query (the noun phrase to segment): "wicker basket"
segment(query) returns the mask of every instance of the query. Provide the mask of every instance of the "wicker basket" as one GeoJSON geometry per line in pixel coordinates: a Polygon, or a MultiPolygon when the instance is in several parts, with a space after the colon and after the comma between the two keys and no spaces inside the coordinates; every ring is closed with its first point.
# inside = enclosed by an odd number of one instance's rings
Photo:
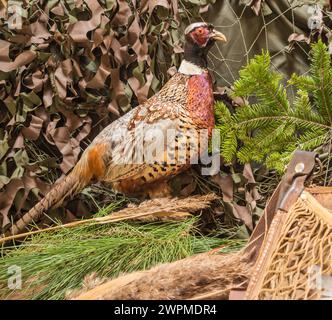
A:
{"type": "Polygon", "coordinates": [[[332,188],[315,187],[303,190],[287,211],[278,209],[274,215],[259,251],[244,299],[310,299],[332,299],[332,211],[332,188]]]}

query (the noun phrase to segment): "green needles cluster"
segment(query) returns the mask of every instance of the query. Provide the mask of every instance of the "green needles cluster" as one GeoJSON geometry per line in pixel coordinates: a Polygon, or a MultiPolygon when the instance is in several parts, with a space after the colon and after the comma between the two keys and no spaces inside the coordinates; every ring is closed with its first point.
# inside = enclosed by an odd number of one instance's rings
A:
{"type": "Polygon", "coordinates": [[[115,277],[121,273],[147,269],[159,263],[169,262],[184,258],[223,245],[230,245],[232,249],[237,248],[243,243],[234,240],[220,239],[198,235],[194,226],[198,218],[192,218],[181,222],[152,223],[146,224],[120,222],[112,225],[84,225],[71,229],[64,229],[51,233],[45,232],[33,237],[31,241],[26,241],[17,248],[6,249],[5,254],[0,260],[0,298],[9,297],[14,293],[7,289],[8,273],[8,267],[15,265],[22,268],[23,284],[19,294],[32,299],[62,299],[67,291],[80,286],[84,277],[94,272],[100,277],[115,277]]]}
{"type": "Polygon", "coordinates": [[[268,53],[263,53],[255,57],[240,73],[240,77],[234,84],[234,96],[246,97],[253,103],[237,108],[234,114],[231,114],[227,107],[222,103],[217,103],[216,108],[217,125],[221,133],[221,152],[227,162],[231,162],[237,157],[242,164],[251,161],[263,162],[270,168],[283,172],[293,153],[297,149],[312,151],[329,142],[332,123],[332,79],[331,58],[326,46],[322,41],[318,41],[312,48],[310,57],[311,61],[310,73],[306,75],[295,75],[284,85],[283,76],[278,72],[271,70],[270,63],[270,57],[268,53]],[[292,87],[296,93],[293,100],[287,93],[286,87],[292,87]]]}

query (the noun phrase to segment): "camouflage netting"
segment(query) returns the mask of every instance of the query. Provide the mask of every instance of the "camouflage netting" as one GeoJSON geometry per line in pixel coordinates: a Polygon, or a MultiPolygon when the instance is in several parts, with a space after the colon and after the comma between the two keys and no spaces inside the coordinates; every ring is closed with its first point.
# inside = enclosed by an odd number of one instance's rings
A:
{"type": "Polygon", "coordinates": [[[3,227],[9,222],[9,213],[19,213],[29,209],[61,174],[66,174],[75,164],[81,152],[98,132],[114,119],[156,92],[175,70],[170,67],[179,65],[181,49],[179,26],[182,20],[199,15],[199,10],[211,1],[147,1],[49,1],[33,1],[18,1],[9,1],[7,8],[2,7],[0,13],[0,102],[1,106],[0,153],[1,164],[0,171],[0,206],[3,227]]]}
{"type": "MultiPolygon", "coordinates": [[[[309,16],[307,3],[313,3],[318,1],[278,1],[278,5],[273,1],[164,0],[98,0],[54,0],[50,1],[38,0],[12,1],[1,0],[0,6],[0,228],[25,212],[43,196],[60,176],[67,173],[75,164],[81,153],[98,132],[113,120],[155,93],[175,71],[181,60],[183,33],[183,27],[189,23],[202,19],[211,22],[230,39],[225,47],[217,47],[210,55],[209,62],[219,92],[216,96],[229,102],[230,108],[238,105],[224,94],[225,87],[230,86],[236,78],[239,69],[256,53],[267,47],[272,54],[274,66],[287,74],[306,71],[309,31],[307,21],[309,16]]],[[[259,199],[255,180],[249,167],[226,168],[227,173],[216,179],[215,185],[223,191],[224,204],[219,207],[221,211],[230,211],[251,230],[253,214],[260,213],[256,203],[259,199]]],[[[95,208],[91,201],[83,204],[81,194],[77,201],[66,206],[65,222],[74,218],[69,212],[79,215],[93,212],[95,208]]],[[[273,187],[266,179],[277,179],[273,176],[265,178],[269,173],[259,170],[255,175],[256,180],[265,180],[260,185],[262,206],[273,187]]],[[[199,178],[187,178],[187,186],[183,194],[192,193],[201,186],[199,178]]],[[[319,32],[328,32],[324,28],[319,32]]]]}

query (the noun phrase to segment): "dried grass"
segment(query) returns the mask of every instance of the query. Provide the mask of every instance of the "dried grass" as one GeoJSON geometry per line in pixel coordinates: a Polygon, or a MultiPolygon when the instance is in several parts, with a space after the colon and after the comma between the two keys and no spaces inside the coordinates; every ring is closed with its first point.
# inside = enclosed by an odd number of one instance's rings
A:
{"type": "Polygon", "coordinates": [[[147,271],[141,271],[121,276],[113,280],[105,281],[100,285],[95,286],[90,282],[95,280],[93,277],[86,280],[83,289],[67,293],[67,299],[86,300],[98,300],[147,299],[151,300],[168,299],[227,299],[231,289],[239,287],[246,283],[251,271],[252,266],[248,262],[247,258],[241,250],[240,252],[225,254],[217,254],[205,253],[170,263],[159,265],[147,271]]]}
{"type": "MultiPolygon", "coordinates": [[[[171,220],[181,220],[188,217],[192,213],[202,210],[208,207],[212,201],[218,199],[217,195],[212,193],[202,196],[193,196],[182,199],[174,198],[172,199],[164,198],[144,201],[137,206],[132,204],[126,208],[112,214],[100,217],[89,219],[76,221],[66,224],[60,224],[56,226],[23,233],[16,235],[0,238],[0,244],[14,240],[34,235],[45,232],[53,231],[65,228],[73,228],[82,225],[89,225],[104,224],[122,221],[132,220],[149,222],[171,220]]],[[[99,215],[106,213],[105,210],[101,210],[99,215]]]]}

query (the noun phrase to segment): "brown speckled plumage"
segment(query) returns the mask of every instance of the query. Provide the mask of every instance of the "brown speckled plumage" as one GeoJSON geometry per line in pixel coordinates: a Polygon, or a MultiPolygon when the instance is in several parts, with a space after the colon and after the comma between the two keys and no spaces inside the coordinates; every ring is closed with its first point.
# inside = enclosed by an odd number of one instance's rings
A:
{"type": "Polygon", "coordinates": [[[85,152],[89,154],[97,145],[106,143],[112,147],[108,151],[105,163],[106,170],[101,180],[112,184],[116,190],[126,193],[135,193],[144,190],[143,186],[154,183],[153,188],[156,188],[156,182],[166,179],[188,168],[191,154],[197,156],[199,150],[196,144],[190,145],[191,153],[179,154],[178,150],[182,145],[188,148],[193,130],[205,129],[212,129],[214,124],[212,83],[207,70],[202,76],[189,76],[178,73],[172,77],[159,93],[152,97],[143,104],[139,106],[120,119],[108,126],[94,141],[85,152]],[[164,152],[156,156],[153,163],[129,163],[129,158],[126,165],[119,165],[126,155],[135,155],[133,151],[136,145],[142,142],[144,151],[153,141],[144,140],[147,131],[159,128],[164,135],[164,152]],[[202,81],[191,81],[195,79],[207,79],[207,86],[203,95],[197,95],[197,100],[189,91],[199,91],[198,85],[202,85],[202,81]],[[174,147],[167,147],[167,130],[175,130],[175,142],[174,147]],[[123,139],[116,141],[116,137],[111,132],[123,132],[123,139]],[[138,137],[134,135],[143,132],[138,137]],[[208,94],[210,100],[205,99],[208,94]]]}
{"type": "Polygon", "coordinates": [[[10,233],[15,234],[21,231],[28,223],[37,218],[50,207],[59,204],[65,197],[76,194],[93,179],[109,183],[114,189],[126,194],[139,193],[148,193],[151,197],[167,195],[169,191],[165,182],[171,177],[188,168],[192,159],[198,157],[200,151],[208,145],[199,143],[198,130],[207,129],[210,134],[214,124],[212,80],[206,68],[206,53],[216,40],[225,40],[224,36],[213,29],[211,25],[200,23],[187,28],[185,50],[185,59],[193,68],[194,72],[184,70],[175,74],[164,86],[160,91],[149,99],[106,127],[94,140],[85,151],[77,164],[69,175],[58,183],[46,196],[43,200],[34,207],[11,228],[10,233]],[[153,161],[147,161],[146,154],[138,151],[147,150],[157,144],[163,148],[161,152],[155,151],[153,161]],[[166,139],[169,132],[173,134],[173,139],[166,139]],[[158,132],[162,134],[158,141],[158,132]]]}

